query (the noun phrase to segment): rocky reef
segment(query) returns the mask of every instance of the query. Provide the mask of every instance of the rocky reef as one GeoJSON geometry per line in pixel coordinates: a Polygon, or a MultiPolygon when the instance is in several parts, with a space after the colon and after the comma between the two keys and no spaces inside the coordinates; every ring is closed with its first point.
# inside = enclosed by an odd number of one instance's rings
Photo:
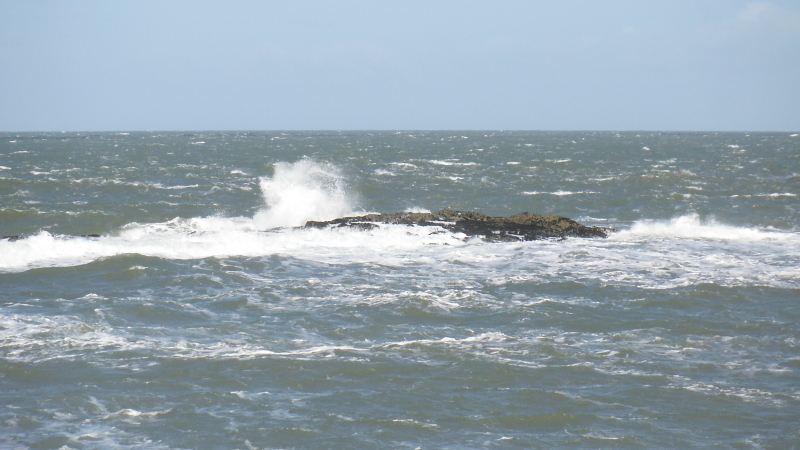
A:
{"type": "MultiPolygon", "coordinates": [[[[552,215],[541,215],[525,212],[507,217],[493,217],[476,212],[445,209],[434,213],[404,212],[389,214],[376,214],[339,218],[328,221],[308,221],[302,228],[333,228],[344,227],[367,230],[386,224],[398,224],[412,226],[436,226],[455,233],[462,233],[471,237],[480,237],[489,242],[524,241],[557,238],[577,237],[588,238],[606,238],[609,228],[586,226],[568,218],[552,215]]],[[[24,238],[17,235],[7,235],[0,239],[13,242],[24,238]]],[[[86,234],[79,237],[92,238],[99,238],[100,234],[86,234]]]]}
{"type": "Polygon", "coordinates": [[[382,224],[396,224],[424,226],[438,226],[450,231],[463,233],[469,236],[476,236],[492,242],[537,240],[551,238],[581,237],[586,238],[607,237],[608,228],[586,226],[567,218],[553,215],[539,215],[526,212],[507,217],[493,217],[474,212],[445,209],[434,213],[405,212],[390,214],[371,214],[360,216],[340,218],[328,221],[310,221],[305,224],[305,228],[349,227],[367,230],[382,224]]]}

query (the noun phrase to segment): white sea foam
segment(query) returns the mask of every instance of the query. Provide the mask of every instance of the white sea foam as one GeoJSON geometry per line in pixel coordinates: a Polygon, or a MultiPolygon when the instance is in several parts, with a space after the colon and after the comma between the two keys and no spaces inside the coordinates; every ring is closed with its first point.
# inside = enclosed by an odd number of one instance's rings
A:
{"type": "MultiPolygon", "coordinates": [[[[224,342],[209,343],[193,342],[167,337],[134,337],[119,329],[108,327],[96,331],[84,332],[85,324],[75,322],[73,318],[64,318],[56,322],[33,316],[22,316],[6,317],[0,316],[0,321],[5,327],[0,333],[9,348],[8,359],[18,361],[40,362],[57,359],[65,360],[80,359],[86,355],[101,351],[156,351],[168,357],[179,359],[195,359],[200,358],[245,360],[268,357],[302,359],[337,358],[343,353],[350,354],[356,353],[365,354],[377,352],[383,353],[430,347],[440,347],[469,352],[481,357],[487,346],[515,344],[517,339],[498,332],[487,332],[464,338],[443,337],[438,339],[425,339],[394,341],[363,345],[338,345],[322,344],[277,350],[269,342],[264,344],[224,342]],[[47,344],[41,338],[42,333],[51,336],[47,344]]],[[[96,407],[106,419],[117,418],[154,418],[170,411],[141,412],[131,409],[124,409],[113,413],[97,401],[96,407]]],[[[270,392],[248,393],[234,390],[231,394],[243,399],[252,399],[258,396],[270,395],[270,392]]],[[[513,348],[503,350],[508,354],[519,353],[513,348]]],[[[501,349],[491,347],[495,352],[501,349]]],[[[529,341],[519,342],[528,345],[529,341]]]]}
{"type": "Polygon", "coordinates": [[[730,196],[730,198],[764,198],[787,197],[797,197],[797,194],[791,193],[787,193],[776,193],[748,195],[743,195],[735,194],[730,196]]]}
{"type": "Polygon", "coordinates": [[[797,194],[791,193],[769,193],[771,194],[766,194],[756,195],[756,197],[797,197],[797,194]]]}
{"type": "Polygon", "coordinates": [[[569,191],[560,190],[551,192],[533,191],[523,191],[522,194],[525,195],[547,195],[562,196],[566,196],[584,194],[598,194],[598,192],[590,191],[569,191]]]}
{"type": "Polygon", "coordinates": [[[453,162],[437,160],[429,160],[428,162],[435,165],[439,165],[450,166],[455,164],[453,162]]]}
{"type": "Polygon", "coordinates": [[[359,213],[352,211],[342,177],[331,168],[305,160],[293,164],[277,164],[274,177],[262,179],[261,186],[267,206],[252,217],[223,217],[177,218],[163,223],[130,223],[115,233],[97,238],[58,236],[45,231],[16,241],[0,240],[0,271],[17,272],[39,267],[72,266],[122,254],[137,254],[168,259],[193,259],[210,257],[247,256],[253,257],[285,254],[303,258],[343,259],[347,260],[376,259],[391,265],[396,259],[391,255],[430,245],[464,245],[464,235],[448,233],[437,227],[408,227],[401,225],[386,225],[366,232],[348,229],[296,229],[309,220],[327,220],[359,213]]]}
{"type": "Polygon", "coordinates": [[[392,165],[406,170],[413,170],[418,168],[419,167],[415,165],[410,163],[400,162],[393,162],[392,165]]]}
{"type": "MultiPolygon", "coordinates": [[[[0,270],[14,272],[49,266],[73,266],[120,254],[133,253],[175,260],[234,256],[257,257],[280,255],[330,264],[370,263],[388,267],[424,266],[446,278],[455,263],[461,275],[469,277],[465,272],[492,280],[493,284],[502,285],[569,277],[579,280],[594,280],[610,285],[627,285],[659,289],[708,282],[726,285],[754,284],[785,287],[800,285],[800,275],[795,267],[800,260],[800,234],[725,225],[688,216],[666,221],[642,221],[605,239],[490,243],[445,231],[438,227],[409,227],[402,225],[383,225],[367,231],[340,228],[320,229],[283,229],[266,232],[255,229],[252,219],[215,217],[177,220],[155,224],[129,224],[117,235],[98,238],[58,237],[45,232],[16,242],[0,241],[0,270]]],[[[452,310],[479,304],[490,308],[490,301],[470,290],[454,290],[450,293],[419,291],[412,298],[429,308],[452,310]]],[[[371,304],[402,301],[407,297],[376,297],[366,288],[363,293],[338,292],[335,301],[371,304]]]]}
{"type": "Polygon", "coordinates": [[[185,189],[198,188],[199,186],[198,184],[190,185],[182,185],[170,186],[166,186],[160,183],[149,183],[148,185],[154,188],[168,190],[181,190],[185,189]]]}
{"type": "Polygon", "coordinates": [[[797,236],[792,233],[787,233],[748,227],[740,227],[722,224],[711,218],[702,221],[697,213],[662,221],[646,220],[637,222],[628,230],[619,233],[619,237],[636,236],[691,239],[728,240],[749,241],[761,241],[765,240],[774,241],[797,240],[797,236]]]}
{"type": "Polygon", "coordinates": [[[467,343],[475,343],[502,342],[511,339],[509,336],[499,332],[489,332],[461,339],[446,337],[434,340],[430,339],[411,340],[387,343],[382,345],[382,347],[387,348],[397,346],[402,347],[438,344],[455,345],[467,343]]]}
{"type": "Polygon", "coordinates": [[[474,162],[462,162],[446,160],[429,160],[428,163],[436,165],[449,166],[477,166],[478,164],[474,162]]]}
{"type": "Polygon", "coordinates": [[[401,225],[385,225],[367,232],[347,229],[284,229],[269,231],[260,231],[254,227],[254,221],[246,218],[211,218],[179,219],[164,223],[127,225],[118,235],[93,238],[56,236],[44,231],[36,235],[13,242],[0,240],[0,271],[17,272],[39,267],[61,267],[85,264],[102,258],[125,254],[137,254],[175,260],[235,256],[255,257],[280,254],[291,255],[299,258],[338,261],[378,261],[387,265],[402,265],[402,254],[429,245],[464,245],[464,235],[445,233],[439,227],[408,227],[401,225]]]}
{"type": "MultiPolygon", "coordinates": [[[[336,264],[372,263],[390,267],[404,267],[415,263],[445,272],[454,262],[463,270],[480,272],[502,284],[569,276],[612,284],[660,288],[712,280],[724,285],[747,283],[782,286],[800,284],[794,262],[800,260],[800,233],[729,225],[691,215],[661,221],[643,220],[610,235],[609,239],[569,239],[563,242],[488,243],[440,228],[384,224],[367,231],[344,228],[292,228],[311,220],[325,220],[364,213],[354,211],[343,179],[337,168],[307,160],[291,164],[276,164],[274,175],[260,180],[266,206],[252,217],[213,217],[180,218],[158,223],[132,223],[99,238],[57,236],[45,231],[16,241],[0,240],[0,272],[18,272],[40,267],[62,267],[78,265],[121,254],[136,254],[174,260],[285,255],[300,259],[336,264]]],[[[418,295],[420,301],[434,308],[452,309],[471,304],[475,297],[455,291],[452,296],[437,298],[418,295]]],[[[357,302],[381,302],[379,298],[352,298],[357,302]]],[[[548,195],[570,195],[579,193],[556,191],[548,195]]],[[[409,212],[428,212],[421,208],[408,208],[409,212]]]]}

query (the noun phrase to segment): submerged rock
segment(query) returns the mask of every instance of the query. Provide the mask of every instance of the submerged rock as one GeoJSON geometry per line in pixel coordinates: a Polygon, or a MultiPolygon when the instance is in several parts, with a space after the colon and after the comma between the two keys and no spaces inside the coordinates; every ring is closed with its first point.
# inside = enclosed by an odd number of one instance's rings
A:
{"type": "MultiPolygon", "coordinates": [[[[0,240],[5,240],[10,242],[14,242],[19,240],[24,239],[23,236],[17,235],[6,235],[8,236],[3,236],[0,240]]],[[[84,235],[80,235],[77,237],[90,238],[99,238],[102,236],[99,234],[86,234],[84,235]]]]}
{"type": "Polygon", "coordinates": [[[488,241],[513,241],[534,240],[550,238],[583,237],[607,237],[607,229],[582,225],[568,218],[551,215],[539,215],[526,212],[507,217],[491,217],[480,213],[447,209],[432,213],[418,213],[406,212],[390,214],[371,214],[360,216],[340,218],[329,221],[310,221],[305,224],[305,228],[347,227],[368,230],[380,224],[396,224],[426,226],[438,226],[453,232],[460,232],[470,236],[479,236],[488,241]]]}

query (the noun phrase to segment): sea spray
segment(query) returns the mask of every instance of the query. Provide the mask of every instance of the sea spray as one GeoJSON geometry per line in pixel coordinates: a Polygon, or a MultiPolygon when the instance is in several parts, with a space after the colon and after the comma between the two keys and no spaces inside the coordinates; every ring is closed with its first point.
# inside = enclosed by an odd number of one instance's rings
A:
{"type": "Polygon", "coordinates": [[[346,189],[346,182],[336,166],[316,162],[307,158],[294,163],[278,162],[273,177],[261,177],[260,185],[265,206],[252,217],[228,217],[216,216],[173,219],[162,223],[129,223],[115,233],[97,238],[53,235],[45,230],[17,242],[0,241],[0,246],[3,256],[0,260],[0,271],[24,271],[32,268],[53,266],[64,267],[83,264],[102,258],[125,254],[137,254],[168,259],[188,259],[237,255],[242,256],[262,256],[291,251],[296,245],[311,244],[322,247],[330,239],[308,236],[311,240],[285,237],[274,233],[266,235],[260,231],[301,226],[308,220],[328,220],[347,215],[353,215],[351,198],[346,189]]]}
{"type": "Polygon", "coordinates": [[[270,178],[261,178],[260,187],[267,207],[256,214],[253,219],[254,223],[262,229],[299,226],[310,220],[328,220],[352,214],[351,200],[346,190],[345,178],[340,174],[338,168],[330,164],[317,163],[309,159],[303,159],[292,164],[283,162],[276,163],[274,175],[270,178]]]}

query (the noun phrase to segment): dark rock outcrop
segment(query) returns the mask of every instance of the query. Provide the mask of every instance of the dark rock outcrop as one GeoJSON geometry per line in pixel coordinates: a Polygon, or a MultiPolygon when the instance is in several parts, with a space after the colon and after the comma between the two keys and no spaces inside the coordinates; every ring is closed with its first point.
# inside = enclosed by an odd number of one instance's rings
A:
{"type": "Polygon", "coordinates": [[[526,212],[507,217],[492,217],[479,213],[445,209],[434,213],[415,213],[407,212],[391,214],[370,214],[362,216],[340,218],[329,221],[310,221],[305,224],[305,228],[349,227],[367,230],[382,224],[396,224],[426,226],[438,226],[453,232],[460,232],[470,236],[479,236],[488,241],[515,241],[573,237],[607,237],[607,229],[582,225],[570,219],[561,216],[531,214],[526,212]]]}

